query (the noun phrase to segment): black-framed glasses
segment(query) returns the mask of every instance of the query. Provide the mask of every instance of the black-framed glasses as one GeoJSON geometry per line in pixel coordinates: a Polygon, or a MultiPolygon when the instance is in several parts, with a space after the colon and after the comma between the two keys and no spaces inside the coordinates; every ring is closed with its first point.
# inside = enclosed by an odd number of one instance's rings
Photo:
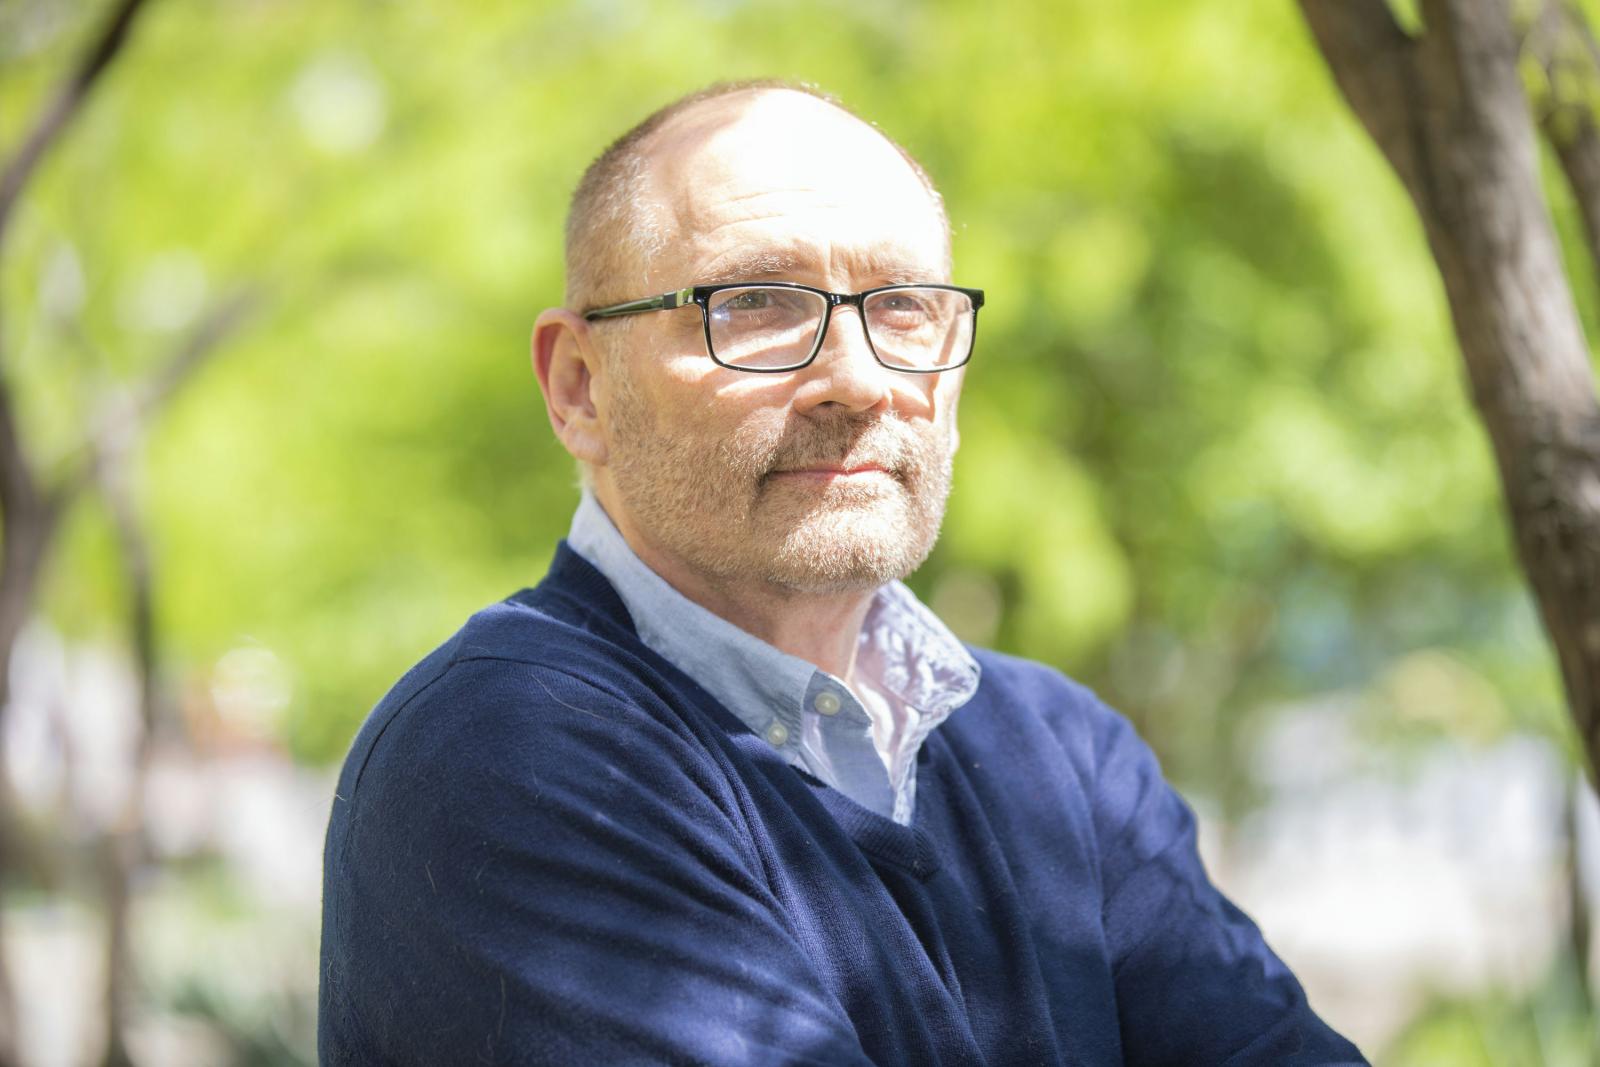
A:
{"type": "Polygon", "coordinates": [[[798,370],[812,363],[822,346],[834,308],[849,304],[857,309],[869,348],[879,363],[894,370],[915,373],[934,373],[962,366],[969,361],[974,345],[977,312],[985,300],[983,290],[940,284],[898,284],[845,294],[790,282],[734,283],[690,287],[678,291],[588,310],[583,318],[591,320],[697,305],[701,312],[707,351],[716,364],[735,370],[770,373],[798,370]]]}

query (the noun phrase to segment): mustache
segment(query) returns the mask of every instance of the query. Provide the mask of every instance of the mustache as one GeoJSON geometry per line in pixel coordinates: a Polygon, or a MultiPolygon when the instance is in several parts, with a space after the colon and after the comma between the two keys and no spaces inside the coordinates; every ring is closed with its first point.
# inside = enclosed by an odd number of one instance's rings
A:
{"type": "Polygon", "coordinates": [[[759,466],[762,479],[776,472],[817,467],[842,467],[879,466],[898,477],[905,475],[915,464],[918,456],[915,433],[901,417],[891,413],[866,417],[842,416],[822,422],[799,422],[791,424],[768,448],[759,466]]]}

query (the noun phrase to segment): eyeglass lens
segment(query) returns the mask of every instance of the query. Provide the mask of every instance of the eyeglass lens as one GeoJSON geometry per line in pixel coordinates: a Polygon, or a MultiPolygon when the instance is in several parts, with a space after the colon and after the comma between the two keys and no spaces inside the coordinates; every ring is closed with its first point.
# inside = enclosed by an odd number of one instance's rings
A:
{"type": "MultiPolygon", "coordinates": [[[[827,299],[819,294],[799,289],[753,286],[716,291],[707,304],[708,334],[713,356],[726,365],[751,369],[777,369],[804,364],[816,343],[827,312],[827,299]]],[[[917,287],[876,292],[864,300],[863,317],[872,349],[885,364],[916,370],[938,369],[962,362],[970,352],[974,316],[970,297],[955,290],[917,287]]]]}

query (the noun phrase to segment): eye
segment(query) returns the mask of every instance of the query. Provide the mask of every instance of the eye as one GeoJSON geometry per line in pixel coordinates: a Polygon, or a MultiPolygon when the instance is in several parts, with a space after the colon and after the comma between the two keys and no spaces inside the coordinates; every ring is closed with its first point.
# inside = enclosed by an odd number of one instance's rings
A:
{"type": "Polygon", "coordinates": [[[895,292],[886,295],[879,305],[883,311],[927,314],[927,309],[924,303],[914,294],[903,292],[895,292]]]}
{"type": "Polygon", "coordinates": [[[939,309],[935,303],[925,292],[913,290],[884,292],[871,302],[869,311],[872,324],[878,328],[903,332],[919,330],[933,323],[939,316],[939,309]]]}
{"type": "Polygon", "coordinates": [[[752,289],[739,292],[723,302],[720,307],[732,311],[750,311],[763,310],[772,305],[771,292],[768,290],[752,289]]]}
{"type": "Polygon", "coordinates": [[[768,325],[808,319],[820,312],[818,297],[805,291],[771,287],[751,287],[721,292],[714,297],[711,306],[712,317],[727,322],[760,323],[768,325]]]}

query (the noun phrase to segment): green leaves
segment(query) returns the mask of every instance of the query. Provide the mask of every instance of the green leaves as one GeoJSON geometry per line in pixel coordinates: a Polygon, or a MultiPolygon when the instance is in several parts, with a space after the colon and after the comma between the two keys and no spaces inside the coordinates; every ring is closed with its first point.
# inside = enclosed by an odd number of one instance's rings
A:
{"type": "MultiPolygon", "coordinates": [[[[1502,612],[1514,588],[1485,453],[1462,392],[1432,267],[1400,192],[1344,112],[1291,7],[1138,1],[1124,5],[670,4],[344,6],[289,3],[159,6],[29,199],[1,285],[29,436],[44,452],[70,439],[103,390],[149,372],[193,308],[241,283],[264,282],[268,305],[172,405],[148,439],[143,483],[158,546],[158,605],[173,674],[204,679],[231,648],[261,645],[276,651],[289,674],[288,741],[307,758],[334,760],[381,691],[474,608],[538,579],[577,499],[569,461],[550,436],[526,355],[533,316],[560,298],[562,214],[577,175],[611,138],[671,96],[716,79],[779,73],[822,84],[920,155],[943,190],[955,228],[957,281],[989,290],[963,408],[963,446],[944,540],[914,584],[956,613],[952,625],[1084,676],[1164,737],[1230,736],[1256,696],[1368,681],[1360,662],[1307,664],[1272,637],[1321,625],[1287,599],[1263,636],[1254,604],[1319,560],[1322,581],[1362,612],[1367,589],[1424,566],[1450,591],[1446,615],[1502,612]],[[1150,698],[1113,665],[1113,651],[1139,633],[1203,658],[1241,642],[1266,650],[1199,695],[1181,684],[1150,698]]],[[[57,561],[46,606],[57,624],[78,633],[114,628],[106,536],[86,509],[57,561]]],[[[6,128],[38,100],[73,43],[64,32],[7,70],[6,128]]],[[[1362,616],[1376,646],[1419,639],[1377,611],[1362,616]]],[[[1443,623],[1425,637],[1473,656],[1474,635],[1443,623]]],[[[1174,762],[1181,776],[1213,773],[1200,757],[1174,762]]]]}

